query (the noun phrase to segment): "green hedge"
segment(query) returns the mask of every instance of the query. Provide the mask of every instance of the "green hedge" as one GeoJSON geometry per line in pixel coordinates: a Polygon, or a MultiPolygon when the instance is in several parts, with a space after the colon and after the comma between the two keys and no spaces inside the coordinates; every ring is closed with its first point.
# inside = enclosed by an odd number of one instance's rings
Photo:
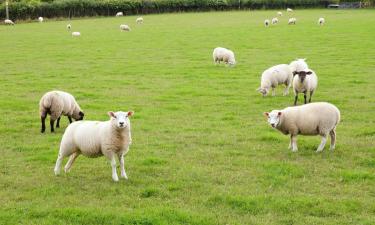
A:
{"type": "MultiPolygon", "coordinates": [[[[276,8],[285,9],[286,7],[299,8],[325,7],[329,4],[337,1],[333,0],[240,0],[242,1],[234,0],[41,0],[43,1],[35,0],[28,1],[22,0],[18,2],[12,1],[9,6],[10,18],[14,20],[21,19],[34,19],[40,16],[49,18],[58,17],[72,17],[95,16],[113,16],[119,11],[123,11],[125,15],[173,12],[196,11],[223,10],[240,9],[271,9],[276,8]]],[[[5,3],[0,4],[0,18],[5,18],[5,3]]]]}

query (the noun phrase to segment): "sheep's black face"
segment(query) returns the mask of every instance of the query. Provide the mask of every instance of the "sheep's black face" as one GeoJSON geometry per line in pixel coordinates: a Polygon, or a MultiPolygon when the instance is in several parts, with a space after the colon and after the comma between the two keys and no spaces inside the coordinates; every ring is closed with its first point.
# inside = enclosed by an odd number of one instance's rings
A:
{"type": "Polygon", "coordinates": [[[307,71],[302,71],[296,72],[298,71],[294,72],[294,75],[298,75],[299,78],[301,82],[305,82],[304,81],[307,75],[309,75],[313,73],[310,71],[305,72],[307,71]]]}
{"type": "Polygon", "coordinates": [[[84,116],[84,114],[81,110],[79,113],[79,119],[77,120],[83,120],[84,116]]]}

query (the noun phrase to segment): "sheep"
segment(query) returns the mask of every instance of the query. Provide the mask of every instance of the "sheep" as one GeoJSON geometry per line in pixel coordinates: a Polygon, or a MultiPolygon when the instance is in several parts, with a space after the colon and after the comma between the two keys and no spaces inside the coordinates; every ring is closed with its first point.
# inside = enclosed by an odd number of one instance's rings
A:
{"type": "Polygon", "coordinates": [[[138,24],[142,24],[143,22],[143,18],[142,17],[138,17],[136,20],[137,25],[138,24]]]}
{"type": "Polygon", "coordinates": [[[312,96],[316,89],[318,84],[318,80],[317,76],[314,71],[313,71],[309,69],[304,69],[306,70],[297,71],[293,72],[294,77],[293,80],[293,88],[295,97],[294,104],[295,105],[297,104],[298,96],[299,93],[304,93],[304,104],[306,104],[307,92],[311,93],[310,94],[309,99],[309,104],[311,101],[312,96]]]}
{"type": "Polygon", "coordinates": [[[70,32],[72,26],[70,25],[72,24],[68,24],[67,27],[67,28],[70,32]]]}
{"type": "Polygon", "coordinates": [[[44,18],[42,17],[38,17],[38,20],[41,24],[44,20],[44,18]]]}
{"type": "Polygon", "coordinates": [[[269,26],[270,22],[269,18],[268,20],[267,18],[264,22],[265,27],[269,26]]]}
{"type": "Polygon", "coordinates": [[[219,47],[218,47],[214,49],[213,54],[213,59],[215,64],[222,62],[229,65],[229,66],[233,66],[236,64],[235,57],[233,51],[230,50],[225,48],[219,47]]]}
{"type": "Polygon", "coordinates": [[[128,25],[122,24],[120,26],[120,30],[123,31],[131,31],[130,27],[128,25]]]}
{"type": "Polygon", "coordinates": [[[306,62],[306,58],[302,59],[297,59],[291,62],[289,65],[292,71],[293,74],[294,72],[304,70],[308,68],[308,66],[306,62]]]}
{"type": "Polygon", "coordinates": [[[325,19],[323,18],[319,18],[318,23],[320,25],[324,25],[325,21],[325,19]]]}
{"type": "Polygon", "coordinates": [[[123,12],[117,12],[116,14],[116,18],[117,17],[123,16],[123,12]]]}
{"type": "Polygon", "coordinates": [[[276,17],[272,19],[272,24],[274,25],[278,23],[278,17],[277,19],[276,17]]]}
{"type": "Polygon", "coordinates": [[[132,141],[131,136],[129,116],[135,115],[133,111],[125,112],[118,111],[120,112],[107,112],[111,119],[103,122],[99,121],[83,121],[75,122],[69,125],[64,134],[61,141],[60,148],[54,171],[55,175],[59,175],[62,161],[64,157],[70,157],[64,169],[66,174],[69,171],[75,159],[81,154],[82,154],[88,157],[98,157],[104,155],[110,162],[112,169],[112,179],[117,182],[119,179],[116,170],[116,162],[115,158],[116,154],[120,163],[121,174],[121,178],[128,179],[124,166],[124,157],[129,150],[132,141]]]}
{"type": "Polygon", "coordinates": [[[293,12],[293,9],[289,8],[287,8],[287,12],[293,12]]]}
{"type": "Polygon", "coordinates": [[[278,16],[282,16],[284,14],[280,11],[278,12],[277,13],[278,16]]]}
{"type": "Polygon", "coordinates": [[[290,141],[289,148],[294,152],[298,151],[297,142],[297,134],[306,135],[319,135],[322,137],[321,142],[316,151],[319,152],[323,151],[329,133],[331,140],[330,150],[332,151],[335,149],[336,137],[336,127],[340,120],[340,112],[338,108],[332,104],[325,102],[318,102],[305,105],[290,107],[288,107],[282,110],[274,110],[270,112],[265,112],[264,114],[268,119],[268,123],[274,128],[286,135],[290,135],[290,141]]]}
{"type": "Polygon", "coordinates": [[[296,18],[289,18],[288,23],[288,25],[295,25],[296,23],[296,18]]]}
{"type": "Polygon", "coordinates": [[[281,64],[272,67],[266,70],[262,73],[261,80],[261,84],[260,88],[256,89],[263,95],[263,97],[267,95],[269,91],[270,88],[272,88],[272,96],[275,96],[275,88],[280,84],[285,84],[285,89],[283,94],[284,96],[289,94],[289,89],[291,86],[293,78],[293,74],[288,64],[281,64]]]}
{"type": "Polygon", "coordinates": [[[72,117],[76,120],[83,120],[84,114],[75,99],[72,95],[66,92],[60,91],[51,91],[44,94],[40,100],[39,105],[39,109],[41,120],[42,127],[41,129],[41,133],[45,133],[45,120],[48,113],[50,116],[50,122],[51,132],[54,132],[54,123],[56,119],[57,121],[56,128],[60,128],[60,124],[59,126],[61,115],[64,115],[68,117],[70,123],[72,123],[72,117]]]}
{"type": "Polygon", "coordinates": [[[81,33],[79,32],[72,32],[72,37],[77,37],[81,36],[81,33]]]}
{"type": "Polygon", "coordinates": [[[4,22],[6,25],[14,25],[14,22],[13,21],[9,19],[5,19],[4,22]]]}

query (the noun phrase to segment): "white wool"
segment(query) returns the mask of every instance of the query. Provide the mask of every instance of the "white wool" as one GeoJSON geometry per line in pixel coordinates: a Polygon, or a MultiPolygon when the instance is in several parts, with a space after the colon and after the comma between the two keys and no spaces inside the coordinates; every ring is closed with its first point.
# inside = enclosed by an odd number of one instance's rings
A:
{"type": "Polygon", "coordinates": [[[312,103],[300,106],[288,107],[282,110],[274,110],[269,113],[264,113],[268,117],[268,121],[270,125],[283,133],[283,134],[291,136],[290,147],[294,151],[298,151],[296,140],[296,136],[300,134],[303,135],[318,135],[322,136],[322,141],[317,151],[322,151],[325,145],[328,133],[331,137],[331,149],[332,151],[335,147],[336,134],[335,129],[340,120],[340,112],[337,107],[332,104],[325,102],[319,102],[317,103],[312,103]]]}
{"type": "Polygon", "coordinates": [[[70,25],[72,24],[68,24],[67,27],[68,30],[70,30],[72,26],[70,25]]]}
{"type": "Polygon", "coordinates": [[[223,62],[226,64],[230,64],[228,65],[233,66],[236,64],[235,57],[233,51],[230,50],[225,48],[219,47],[218,47],[214,49],[213,54],[213,59],[215,64],[218,63],[223,62]]]}
{"type": "Polygon", "coordinates": [[[116,15],[116,17],[123,16],[123,12],[117,12],[116,15]]]}
{"type": "Polygon", "coordinates": [[[277,14],[278,16],[282,16],[283,14],[280,10],[277,14]]]}
{"type": "Polygon", "coordinates": [[[325,21],[325,19],[323,18],[319,18],[318,23],[320,25],[324,25],[325,21]]]}
{"type": "Polygon", "coordinates": [[[293,9],[289,8],[287,8],[287,12],[293,12],[293,9]]]}
{"type": "Polygon", "coordinates": [[[75,158],[81,154],[88,157],[94,157],[105,156],[110,161],[112,169],[112,177],[114,181],[118,181],[115,157],[119,157],[121,172],[121,177],[127,179],[127,177],[124,166],[124,157],[129,150],[129,147],[131,143],[131,134],[130,121],[128,117],[132,116],[134,112],[109,112],[110,120],[102,122],[100,121],[81,121],[72,123],[66,130],[62,138],[59,152],[54,171],[57,176],[59,174],[62,161],[64,157],[71,156],[65,167],[65,172],[68,172],[75,158]]]}
{"type": "Polygon", "coordinates": [[[291,24],[295,25],[297,20],[295,19],[297,18],[289,18],[288,23],[289,25],[293,25],[291,24]]]}
{"type": "Polygon", "coordinates": [[[14,25],[14,22],[13,21],[9,19],[5,19],[4,22],[6,25],[14,25]]]}
{"type": "Polygon", "coordinates": [[[44,18],[42,17],[38,17],[38,21],[41,22],[45,21],[44,20],[44,18]]]}
{"type": "Polygon", "coordinates": [[[310,70],[312,69],[308,69],[304,71],[307,72],[311,72],[311,74],[310,75],[306,75],[305,79],[302,81],[299,75],[294,75],[293,82],[293,89],[295,97],[294,105],[296,105],[297,104],[298,96],[299,93],[305,93],[305,97],[304,95],[305,101],[305,105],[307,102],[306,97],[307,99],[307,93],[309,93],[309,102],[311,102],[311,100],[312,96],[316,89],[318,84],[318,78],[314,71],[310,70]]]}
{"type": "Polygon", "coordinates": [[[81,33],[79,32],[72,32],[72,36],[75,37],[81,36],[81,33]]]}
{"type": "Polygon", "coordinates": [[[308,69],[308,66],[306,62],[306,59],[297,59],[293,61],[289,64],[289,65],[292,71],[292,72],[301,71],[308,69]]]}
{"type": "Polygon", "coordinates": [[[272,24],[277,24],[278,22],[278,18],[273,18],[272,20],[272,24]]]}
{"type": "Polygon", "coordinates": [[[264,22],[264,24],[266,27],[269,26],[270,22],[269,18],[268,20],[267,18],[264,22]]]}
{"type": "Polygon", "coordinates": [[[143,23],[143,18],[142,17],[138,17],[136,20],[136,23],[139,24],[143,23]]]}
{"type": "Polygon", "coordinates": [[[123,31],[131,31],[130,27],[128,25],[122,24],[120,26],[120,30],[123,31]]]}
{"type": "Polygon", "coordinates": [[[264,96],[266,96],[269,92],[272,87],[273,97],[275,94],[275,88],[280,84],[285,84],[286,87],[284,91],[284,95],[286,95],[289,93],[289,89],[292,83],[293,75],[292,71],[290,69],[289,65],[285,64],[281,64],[272,67],[266,70],[262,73],[261,80],[261,86],[256,90],[258,91],[264,96]]]}

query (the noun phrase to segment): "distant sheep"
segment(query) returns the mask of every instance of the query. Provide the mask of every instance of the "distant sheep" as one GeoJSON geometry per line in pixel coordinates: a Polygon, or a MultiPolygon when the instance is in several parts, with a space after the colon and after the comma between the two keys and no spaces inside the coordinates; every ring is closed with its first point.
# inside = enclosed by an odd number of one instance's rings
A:
{"type": "Polygon", "coordinates": [[[219,47],[218,47],[214,49],[213,54],[213,59],[215,64],[222,62],[231,66],[233,66],[236,64],[235,57],[233,51],[230,50],[225,48],[219,47]]]}
{"type": "Polygon", "coordinates": [[[267,27],[270,25],[270,21],[271,20],[267,19],[264,21],[264,25],[267,27]]]}
{"type": "Polygon", "coordinates": [[[121,176],[127,180],[127,177],[124,166],[124,157],[129,150],[132,141],[131,137],[130,122],[129,118],[135,113],[131,111],[129,112],[107,112],[111,119],[105,122],[95,121],[81,121],[70,124],[67,128],[62,138],[59,152],[54,171],[55,175],[59,174],[63,158],[70,156],[70,157],[65,167],[65,172],[68,172],[76,158],[81,154],[90,157],[98,157],[104,155],[110,162],[112,169],[112,179],[117,182],[119,180],[116,169],[116,162],[115,157],[117,156],[120,162],[121,176]]]}
{"type": "Polygon", "coordinates": [[[274,110],[270,112],[265,112],[264,114],[267,118],[270,125],[284,134],[291,136],[289,147],[294,152],[298,151],[297,142],[297,135],[319,135],[322,137],[321,142],[316,151],[321,152],[326,144],[328,133],[331,138],[331,143],[330,150],[334,150],[336,141],[336,127],[340,120],[340,112],[337,107],[332,104],[324,102],[320,102],[318,103],[313,103],[305,105],[292,107],[288,107],[282,110],[274,110]]]}
{"type": "Polygon", "coordinates": [[[296,23],[296,18],[289,18],[288,23],[288,25],[295,25],[296,23]]]}
{"type": "Polygon", "coordinates": [[[278,23],[278,18],[273,18],[272,21],[273,26],[274,25],[278,23]]]}
{"type": "Polygon", "coordinates": [[[71,24],[68,24],[67,27],[68,30],[70,31],[72,27],[71,24]]]}
{"type": "Polygon", "coordinates": [[[38,17],[38,20],[41,24],[44,20],[44,18],[42,17],[38,17]]]}
{"type": "Polygon", "coordinates": [[[283,95],[288,95],[289,93],[289,89],[291,86],[293,78],[293,74],[288,64],[281,64],[272,67],[266,70],[262,73],[261,80],[261,86],[256,90],[258,91],[264,96],[266,96],[269,92],[271,87],[272,89],[272,96],[275,96],[275,88],[280,84],[285,84],[285,89],[283,95]]]}
{"type": "Polygon", "coordinates": [[[306,58],[302,59],[297,59],[291,62],[289,65],[292,71],[292,73],[297,72],[295,71],[300,71],[308,69],[308,66],[306,62],[306,58]]]}
{"type": "Polygon", "coordinates": [[[14,25],[14,22],[12,20],[8,19],[4,20],[4,23],[7,25],[14,25]]]}
{"type": "Polygon", "coordinates": [[[123,31],[131,31],[130,27],[128,25],[122,24],[120,26],[120,30],[123,31]]]}
{"type": "Polygon", "coordinates": [[[137,25],[138,24],[142,24],[144,20],[143,19],[142,17],[138,17],[136,20],[137,25]]]}
{"type": "Polygon", "coordinates": [[[289,8],[287,8],[287,12],[293,12],[293,9],[289,8]]]}
{"type": "Polygon", "coordinates": [[[123,16],[123,12],[117,12],[116,14],[116,18],[117,17],[123,16]]]}
{"type": "Polygon", "coordinates": [[[278,16],[282,16],[284,14],[280,11],[278,12],[277,13],[278,16]]]}
{"type": "Polygon", "coordinates": [[[50,116],[50,122],[51,132],[54,132],[54,123],[57,119],[56,129],[59,127],[60,119],[62,115],[68,116],[69,122],[72,123],[72,118],[76,120],[83,120],[84,114],[75,99],[72,95],[66,92],[60,91],[50,91],[43,95],[39,103],[39,109],[41,120],[42,125],[41,132],[44,133],[45,131],[45,120],[48,113],[50,116]]]}
{"type": "Polygon", "coordinates": [[[325,19],[323,18],[319,18],[318,23],[320,25],[324,25],[325,21],[325,19]]]}
{"type": "Polygon", "coordinates": [[[311,69],[307,69],[305,70],[304,70],[293,72],[294,77],[293,80],[293,88],[295,97],[294,104],[295,105],[297,104],[298,98],[298,94],[300,93],[304,93],[304,104],[308,103],[307,102],[306,97],[307,99],[307,92],[309,92],[309,104],[311,101],[312,96],[316,89],[318,84],[318,80],[317,76],[314,71],[310,70],[311,69]]]}
{"type": "Polygon", "coordinates": [[[81,36],[81,33],[79,32],[72,32],[72,37],[77,37],[81,36]]]}

